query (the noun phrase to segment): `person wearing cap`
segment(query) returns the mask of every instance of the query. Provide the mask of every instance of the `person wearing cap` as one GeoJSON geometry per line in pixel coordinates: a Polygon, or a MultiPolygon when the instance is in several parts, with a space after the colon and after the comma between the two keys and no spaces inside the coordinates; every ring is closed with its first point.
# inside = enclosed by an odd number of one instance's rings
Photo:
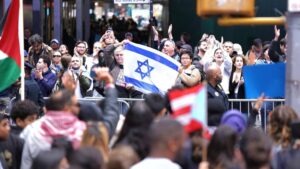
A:
{"type": "Polygon", "coordinates": [[[50,47],[54,50],[52,51],[58,51],[60,46],[60,44],[58,40],[56,39],[52,39],[50,43],[50,47]]]}
{"type": "Polygon", "coordinates": [[[237,133],[241,135],[245,131],[247,127],[247,124],[246,117],[242,114],[243,113],[237,110],[233,109],[225,112],[221,119],[221,125],[226,125],[230,127],[236,131],[237,133]]]}
{"type": "Polygon", "coordinates": [[[41,55],[45,54],[52,58],[53,52],[52,48],[44,43],[43,44],[43,40],[41,36],[37,34],[35,34],[31,36],[29,40],[31,46],[28,51],[29,59],[29,63],[35,67],[38,61],[41,56],[41,55]]]}

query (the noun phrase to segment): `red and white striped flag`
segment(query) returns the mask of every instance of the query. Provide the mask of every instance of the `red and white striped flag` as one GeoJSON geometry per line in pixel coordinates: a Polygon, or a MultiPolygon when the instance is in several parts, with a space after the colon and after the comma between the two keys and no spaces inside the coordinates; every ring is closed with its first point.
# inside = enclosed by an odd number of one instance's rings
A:
{"type": "Polygon", "coordinates": [[[169,92],[169,97],[171,106],[173,113],[173,117],[177,120],[183,125],[184,125],[185,131],[189,133],[197,130],[202,129],[206,126],[207,126],[207,99],[206,86],[202,84],[196,86],[191,88],[183,89],[173,90],[169,92]]]}

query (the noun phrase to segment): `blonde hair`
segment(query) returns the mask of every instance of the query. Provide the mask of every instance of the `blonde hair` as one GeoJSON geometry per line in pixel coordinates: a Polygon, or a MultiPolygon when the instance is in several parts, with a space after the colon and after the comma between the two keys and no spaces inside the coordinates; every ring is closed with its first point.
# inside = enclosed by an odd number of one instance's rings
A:
{"type": "Polygon", "coordinates": [[[88,122],[87,125],[87,129],[84,131],[83,136],[81,143],[81,146],[90,146],[94,147],[100,151],[102,155],[105,162],[109,161],[108,160],[109,150],[109,135],[106,126],[101,122],[88,122]]]}

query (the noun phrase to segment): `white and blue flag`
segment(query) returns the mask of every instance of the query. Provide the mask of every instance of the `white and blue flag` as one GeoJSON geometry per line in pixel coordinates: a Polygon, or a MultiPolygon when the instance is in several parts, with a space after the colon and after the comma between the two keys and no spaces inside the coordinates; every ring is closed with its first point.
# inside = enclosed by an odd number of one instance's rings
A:
{"type": "Polygon", "coordinates": [[[125,82],[134,86],[135,89],[140,91],[144,93],[159,93],[163,94],[174,85],[176,80],[178,76],[178,71],[180,64],[176,60],[165,54],[152,48],[130,42],[125,45],[124,56],[124,74],[125,82]]]}

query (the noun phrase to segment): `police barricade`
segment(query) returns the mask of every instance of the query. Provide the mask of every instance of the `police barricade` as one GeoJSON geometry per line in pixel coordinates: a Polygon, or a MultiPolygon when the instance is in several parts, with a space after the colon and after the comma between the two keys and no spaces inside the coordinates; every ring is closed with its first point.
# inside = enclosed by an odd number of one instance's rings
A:
{"type": "MultiPolygon", "coordinates": [[[[124,114],[125,115],[130,106],[128,102],[124,99],[120,98],[118,98],[118,109],[120,114],[124,114]]],[[[79,98],[78,101],[81,102],[88,102],[96,104],[99,102],[100,102],[106,97],[86,97],[84,98],[79,98]]],[[[44,97],[44,100],[46,100],[50,97],[44,97]]]]}
{"type": "MultiPolygon", "coordinates": [[[[256,127],[260,127],[264,129],[266,132],[266,126],[269,112],[271,112],[276,106],[283,105],[285,101],[285,99],[264,99],[264,102],[260,110],[259,109],[260,114],[257,117],[255,125],[256,127]]],[[[229,99],[229,103],[230,103],[229,109],[236,109],[240,111],[246,115],[249,116],[251,111],[252,111],[252,108],[257,100],[258,99],[229,99]]],[[[136,101],[141,101],[144,99],[125,98],[120,98],[117,100],[127,102],[129,105],[136,101]]]]}
{"type": "MultiPolygon", "coordinates": [[[[280,105],[284,105],[285,99],[265,99],[263,104],[260,110],[259,109],[260,115],[257,117],[255,125],[257,127],[261,127],[266,131],[267,118],[270,111],[271,112],[276,106],[280,105]]],[[[252,108],[257,100],[258,99],[229,99],[229,109],[235,109],[239,110],[246,115],[249,116],[251,111],[252,111],[252,108]]],[[[119,110],[121,114],[125,115],[131,104],[138,101],[142,101],[145,99],[139,98],[118,98],[119,110]]],[[[98,102],[105,98],[103,97],[84,97],[86,98],[77,99],[81,102],[91,102],[96,104],[98,102]]]]}
{"type": "MultiPolygon", "coordinates": [[[[129,101],[128,103],[125,99],[121,98],[118,98],[118,107],[119,113],[125,115],[130,106],[129,101]]],[[[87,97],[78,99],[80,102],[91,102],[97,104],[95,103],[100,102],[106,97],[87,97]]]]}
{"type": "MultiPolygon", "coordinates": [[[[280,105],[284,105],[285,101],[285,99],[264,99],[264,103],[263,103],[261,108],[259,111],[260,114],[257,117],[255,124],[256,127],[260,127],[264,129],[266,131],[268,116],[268,115],[275,107],[280,105]]],[[[257,100],[258,99],[229,99],[230,106],[228,107],[231,109],[235,109],[239,110],[245,114],[249,116],[252,110],[252,108],[257,100]]]]}

